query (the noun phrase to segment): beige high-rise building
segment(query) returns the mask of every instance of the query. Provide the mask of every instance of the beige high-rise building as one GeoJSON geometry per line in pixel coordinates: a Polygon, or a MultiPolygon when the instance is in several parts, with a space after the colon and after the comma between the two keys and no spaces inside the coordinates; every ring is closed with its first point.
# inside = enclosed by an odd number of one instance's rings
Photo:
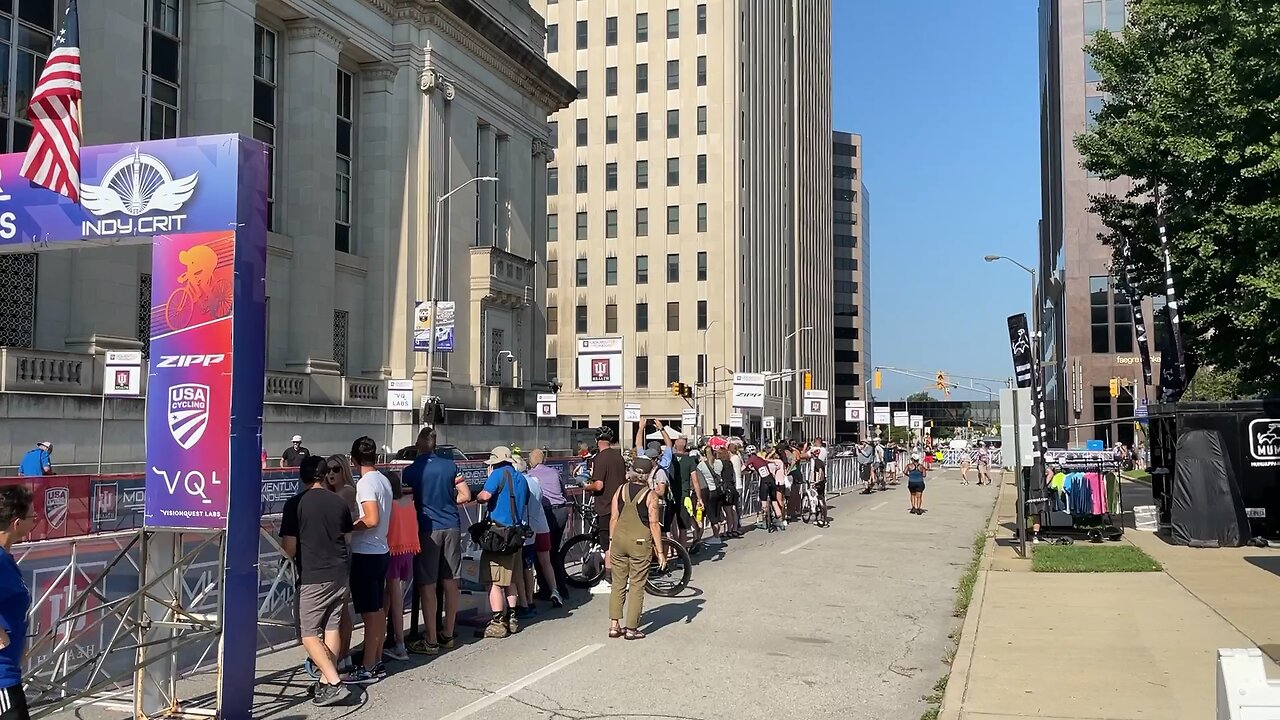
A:
{"type": "MultiPolygon", "coordinates": [[[[545,14],[549,65],[577,84],[580,99],[550,119],[554,157],[548,168],[547,376],[561,379],[559,411],[584,427],[617,423],[625,403],[639,403],[644,416],[677,421],[691,403],[672,394],[672,382],[694,386],[704,428],[728,431],[732,372],[793,373],[767,386],[766,408],[746,413],[746,434],[760,438],[761,417],[796,416],[806,368],[814,389],[833,389],[831,42],[831,0],[597,0],[582,2],[534,0],[534,7],[545,14]],[[586,390],[577,354],[582,338],[621,338],[622,374],[619,390],[586,390]]],[[[831,435],[831,412],[807,419],[802,433],[831,435]]]]}

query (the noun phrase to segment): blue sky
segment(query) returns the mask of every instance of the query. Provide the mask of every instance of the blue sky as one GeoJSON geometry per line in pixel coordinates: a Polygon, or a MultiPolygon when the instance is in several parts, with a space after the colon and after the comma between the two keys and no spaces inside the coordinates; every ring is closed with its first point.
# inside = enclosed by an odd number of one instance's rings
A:
{"type": "MultiPolygon", "coordinates": [[[[1037,223],[1040,215],[1039,174],[1037,4],[1034,0],[834,0],[834,127],[863,135],[863,178],[870,195],[872,362],[876,365],[995,378],[1012,374],[1005,318],[1029,310],[1030,277],[1006,262],[987,264],[984,254],[1007,255],[1035,267],[1037,223]]],[[[897,398],[925,388],[926,382],[886,373],[878,398],[897,398]]],[[[984,395],[954,391],[954,399],[978,399],[984,395]]]]}

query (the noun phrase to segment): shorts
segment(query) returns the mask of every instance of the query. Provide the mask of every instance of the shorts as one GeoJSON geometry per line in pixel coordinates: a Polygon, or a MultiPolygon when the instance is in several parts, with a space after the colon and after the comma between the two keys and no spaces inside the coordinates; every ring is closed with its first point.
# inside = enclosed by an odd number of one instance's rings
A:
{"type": "Polygon", "coordinates": [[[682,530],[686,530],[692,527],[693,520],[683,502],[683,497],[676,501],[666,502],[664,513],[664,519],[662,525],[664,532],[670,532],[674,524],[682,530]]]}
{"type": "Polygon", "coordinates": [[[925,482],[908,482],[907,488],[910,493],[920,493],[924,492],[925,488],[925,482]]]}
{"type": "Polygon", "coordinates": [[[990,463],[981,463],[977,465],[978,471],[984,473],[990,473],[990,463]]]}
{"type": "Polygon", "coordinates": [[[607,554],[610,544],[610,533],[611,515],[608,514],[604,515],[597,515],[597,541],[607,554]]]}
{"type": "Polygon", "coordinates": [[[859,466],[860,468],[860,475],[861,479],[865,482],[870,481],[872,477],[872,466],[869,464],[863,464],[859,466]]]}
{"type": "Polygon", "coordinates": [[[534,547],[537,552],[550,552],[552,549],[551,533],[537,533],[535,536],[535,540],[534,547]]]}
{"type": "Polygon", "coordinates": [[[391,580],[395,580],[403,582],[412,580],[414,571],[415,555],[411,553],[391,555],[387,572],[387,579],[391,580]]]}
{"type": "Polygon", "coordinates": [[[723,522],[723,514],[724,496],[722,492],[718,490],[711,490],[706,492],[704,500],[704,520],[714,525],[723,522]]]}
{"type": "Polygon", "coordinates": [[[29,710],[22,685],[18,684],[8,688],[0,689],[0,720],[30,720],[29,710]]]}
{"type": "Polygon", "coordinates": [[[504,555],[498,555],[486,551],[481,554],[480,565],[480,585],[497,585],[503,587],[509,587],[513,584],[516,568],[520,564],[521,552],[504,555]]]}
{"type": "Polygon", "coordinates": [[[351,557],[350,589],[352,603],[357,614],[378,613],[384,609],[385,586],[390,558],[389,553],[375,554],[353,553],[351,557]]]}
{"type": "Polygon", "coordinates": [[[461,532],[457,527],[419,533],[420,551],[415,557],[414,566],[414,580],[419,587],[436,584],[439,580],[454,580],[460,576],[462,557],[461,532]]]}
{"type": "Polygon", "coordinates": [[[535,544],[531,543],[523,546],[521,553],[523,568],[528,569],[533,569],[536,564],[537,553],[535,544]]]}
{"type": "Polygon", "coordinates": [[[776,489],[776,481],[771,477],[767,479],[761,479],[759,485],[759,498],[762,504],[775,499],[776,489]]]}
{"type": "Polygon", "coordinates": [[[338,581],[301,584],[297,590],[298,605],[297,610],[300,637],[323,637],[326,632],[337,632],[348,597],[348,591],[345,583],[338,581]]]}

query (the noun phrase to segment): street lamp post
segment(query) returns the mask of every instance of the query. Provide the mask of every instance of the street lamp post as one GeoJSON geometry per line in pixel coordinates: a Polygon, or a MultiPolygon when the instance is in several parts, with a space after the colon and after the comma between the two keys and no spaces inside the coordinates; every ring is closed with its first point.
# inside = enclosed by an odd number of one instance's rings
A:
{"type": "MultiPolygon", "coordinates": [[[[785,436],[790,437],[792,433],[790,417],[788,411],[788,401],[797,383],[791,389],[784,392],[783,419],[784,425],[786,429],[785,436]]],[[[806,326],[797,329],[784,337],[784,345],[801,332],[808,332],[814,330],[813,326],[806,326]]],[[[796,353],[796,362],[792,365],[799,365],[798,353],[796,353]]],[[[799,403],[798,397],[795,403],[799,403]]],[[[795,374],[793,371],[793,380],[795,374]]]]}
{"type": "MultiPolygon", "coordinates": [[[[701,369],[701,377],[699,383],[702,393],[702,405],[707,404],[707,389],[709,377],[711,373],[708,349],[708,337],[711,327],[718,323],[718,320],[711,320],[704,329],[702,333],[703,345],[703,349],[701,369]]],[[[714,396],[709,400],[712,407],[712,414],[714,417],[714,409],[715,401],[714,396]]],[[[701,406],[695,399],[695,411],[699,411],[701,406]]],[[[699,413],[698,419],[700,423],[702,419],[699,413]]],[[[710,386],[714,389],[713,381],[710,386]]]]}
{"type": "MultiPolygon", "coordinates": [[[[441,254],[441,221],[443,204],[449,197],[472,184],[479,182],[498,182],[498,177],[480,176],[465,181],[437,199],[433,243],[432,261],[430,270],[431,282],[431,297],[429,305],[430,331],[428,345],[428,372],[425,387],[425,393],[428,403],[432,397],[432,385],[434,374],[434,358],[436,339],[436,314],[439,292],[438,273],[441,254]]],[[[434,413],[429,422],[434,427],[434,413]]]]}

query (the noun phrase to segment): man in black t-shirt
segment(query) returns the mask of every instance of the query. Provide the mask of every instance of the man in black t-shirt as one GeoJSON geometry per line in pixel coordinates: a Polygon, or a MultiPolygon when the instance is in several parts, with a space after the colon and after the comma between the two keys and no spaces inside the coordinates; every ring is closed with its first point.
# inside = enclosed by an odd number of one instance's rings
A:
{"type": "Polygon", "coordinates": [[[290,447],[286,448],[282,454],[281,458],[283,467],[300,467],[302,463],[307,457],[311,456],[309,449],[302,445],[302,437],[299,435],[293,435],[290,447]]]}
{"type": "Polygon", "coordinates": [[[321,706],[333,705],[346,699],[350,693],[339,677],[335,658],[341,647],[339,626],[348,597],[349,560],[348,541],[353,525],[350,509],[340,496],[326,487],[326,459],[311,455],[302,461],[299,474],[305,489],[286,503],[283,510],[280,533],[283,551],[298,564],[297,611],[301,641],[316,668],[320,671],[313,702],[321,706]]]}
{"type": "Polygon", "coordinates": [[[604,559],[606,570],[611,570],[611,562],[609,550],[611,505],[613,498],[617,491],[626,481],[626,462],[619,449],[613,446],[617,438],[616,434],[610,427],[601,427],[597,433],[598,452],[592,462],[590,479],[585,488],[593,495],[596,514],[598,539],[604,550],[604,559]]]}

